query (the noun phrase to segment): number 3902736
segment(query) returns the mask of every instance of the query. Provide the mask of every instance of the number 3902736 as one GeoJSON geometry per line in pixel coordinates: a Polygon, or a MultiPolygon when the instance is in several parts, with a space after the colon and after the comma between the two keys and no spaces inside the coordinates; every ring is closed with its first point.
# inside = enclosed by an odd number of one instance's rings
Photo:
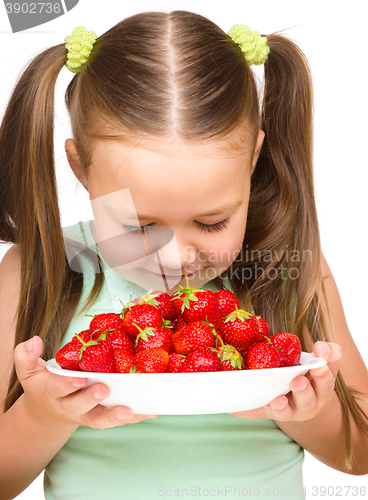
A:
{"type": "Polygon", "coordinates": [[[60,13],[62,10],[62,6],[59,2],[51,3],[37,2],[39,3],[32,2],[28,2],[24,1],[20,3],[5,3],[6,11],[9,14],[17,14],[21,13],[26,14],[39,14],[43,12],[48,14],[55,13],[60,13]]]}
{"type": "Polygon", "coordinates": [[[338,497],[362,497],[366,496],[366,486],[349,486],[343,485],[345,486],[311,486],[312,493],[310,495],[315,496],[338,497]]]}

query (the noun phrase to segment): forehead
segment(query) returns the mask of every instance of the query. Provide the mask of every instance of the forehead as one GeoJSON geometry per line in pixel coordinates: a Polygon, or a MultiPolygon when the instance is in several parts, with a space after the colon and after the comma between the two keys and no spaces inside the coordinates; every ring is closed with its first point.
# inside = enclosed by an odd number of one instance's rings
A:
{"type": "MultiPolygon", "coordinates": [[[[244,184],[250,174],[251,151],[246,145],[241,149],[228,148],[224,143],[205,145],[190,143],[139,140],[133,143],[114,140],[97,140],[94,145],[92,165],[90,169],[94,182],[94,197],[101,196],[129,188],[134,203],[140,205],[145,212],[150,211],[156,206],[168,206],[190,204],[197,207],[203,206],[206,201],[206,208],[219,204],[220,200],[231,199],[244,192],[244,184]]],[[[113,195],[113,207],[119,202],[119,198],[113,195]]],[[[125,205],[122,198],[121,205],[125,205]]]]}

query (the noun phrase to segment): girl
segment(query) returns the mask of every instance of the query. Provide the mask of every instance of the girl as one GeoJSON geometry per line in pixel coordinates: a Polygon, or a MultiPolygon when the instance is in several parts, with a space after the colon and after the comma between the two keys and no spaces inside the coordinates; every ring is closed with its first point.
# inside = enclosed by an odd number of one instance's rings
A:
{"type": "Polygon", "coordinates": [[[37,55],[23,73],[12,94],[0,129],[0,240],[14,243],[0,265],[1,398],[2,402],[0,486],[4,500],[14,498],[45,469],[44,483],[46,499],[153,499],[165,496],[243,496],[304,498],[301,468],[305,449],[327,465],[349,474],[368,474],[368,374],[348,329],[336,285],[321,250],[313,186],[312,151],[312,88],[309,67],[302,50],[285,37],[275,34],[264,37],[237,25],[227,34],[205,17],[184,10],[169,13],[149,12],[130,16],[99,37],[79,29],[88,51],[75,53],[72,38],[37,55]],[[191,287],[232,288],[244,309],[263,315],[273,333],[286,330],[298,334],[304,350],[325,358],[329,364],[292,380],[289,393],[256,410],[227,414],[176,416],[138,415],[123,406],[107,409],[98,404],[109,392],[102,383],[85,388],[86,379],[61,378],[46,371],[45,364],[73,335],[89,326],[87,315],[121,310],[121,304],[157,285],[173,293],[186,273],[191,287]],[[53,155],[53,93],[58,74],[65,64],[76,73],[67,89],[66,100],[74,137],[65,143],[69,165],[89,194],[95,219],[61,229],[53,155]],[[176,238],[161,239],[154,252],[139,252],[140,235],[167,228],[176,238]],[[264,64],[265,86],[261,110],[251,64],[264,64]],[[127,257],[117,242],[129,249],[135,244],[136,259],[127,257]]]}

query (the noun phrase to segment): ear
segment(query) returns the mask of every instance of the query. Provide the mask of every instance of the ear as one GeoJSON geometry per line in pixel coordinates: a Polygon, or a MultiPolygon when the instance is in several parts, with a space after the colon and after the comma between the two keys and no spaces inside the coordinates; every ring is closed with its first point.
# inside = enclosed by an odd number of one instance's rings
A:
{"type": "Polygon", "coordinates": [[[79,181],[84,187],[88,192],[88,184],[86,176],[82,165],[80,161],[79,155],[74,139],[67,139],[65,142],[65,149],[68,161],[71,168],[73,172],[79,181]]]}
{"type": "Polygon", "coordinates": [[[251,171],[251,175],[252,175],[257,163],[258,159],[263,143],[265,135],[264,131],[260,130],[258,136],[256,145],[255,150],[253,155],[251,171]]]}

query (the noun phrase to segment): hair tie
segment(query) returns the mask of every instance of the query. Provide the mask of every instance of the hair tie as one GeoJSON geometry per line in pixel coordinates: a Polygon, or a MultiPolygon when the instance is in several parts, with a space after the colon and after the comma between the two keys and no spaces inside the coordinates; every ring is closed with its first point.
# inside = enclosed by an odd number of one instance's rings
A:
{"type": "Polygon", "coordinates": [[[251,31],[248,26],[240,24],[234,24],[231,28],[228,33],[232,40],[239,45],[249,65],[257,64],[258,65],[263,64],[267,59],[270,49],[267,44],[267,39],[265,36],[261,36],[258,31],[251,31]]]}
{"type": "Polygon", "coordinates": [[[82,66],[87,60],[97,37],[96,33],[93,31],[88,31],[83,25],[75,28],[70,36],[66,36],[64,40],[67,51],[68,50],[66,66],[71,72],[76,73],[80,71],[82,66]]]}

